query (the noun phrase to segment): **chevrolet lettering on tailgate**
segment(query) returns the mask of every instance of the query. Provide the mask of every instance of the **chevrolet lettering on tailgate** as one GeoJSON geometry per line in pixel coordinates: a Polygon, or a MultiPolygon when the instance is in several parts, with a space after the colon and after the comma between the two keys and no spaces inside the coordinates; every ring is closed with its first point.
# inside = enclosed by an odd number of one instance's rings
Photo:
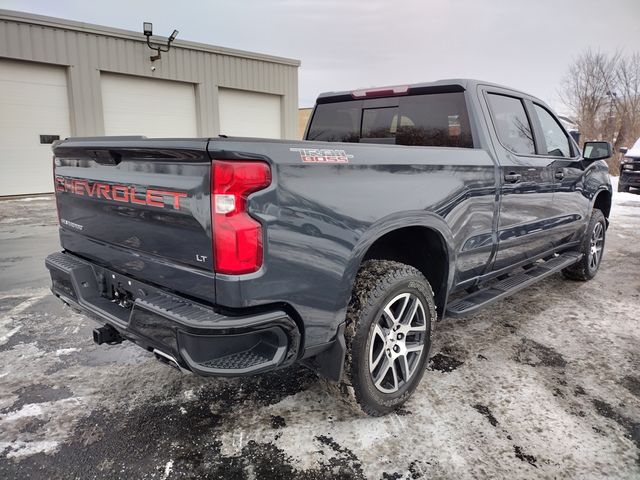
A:
{"type": "Polygon", "coordinates": [[[59,176],[55,176],[55,180],[56,192],[64,192],[77,195],[141,205],[147,205],[161,208],[165,208],[164,197],[171,197],[173,208],[179,211],[180,207],[180,199],[188,196],[186,192],[152,189],[150,188],[138,187],[141,191],[137,191],[135,186],[94,182],[82,179],[77,179],[59,176]]]}

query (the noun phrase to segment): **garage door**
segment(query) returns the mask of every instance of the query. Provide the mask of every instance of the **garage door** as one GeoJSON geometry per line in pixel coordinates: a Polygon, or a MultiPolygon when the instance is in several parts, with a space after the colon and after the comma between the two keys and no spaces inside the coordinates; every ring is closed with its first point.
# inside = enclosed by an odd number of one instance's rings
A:
{"type": "Polygon", "coordinates": [[[277,95],[266,94],[233,89],[219,88],[219,109],[220,133],[231,136],[241,136],[271,138],[282,138],[281,117],[281,97],[277,95]]]}
{"type": "Polygon", "coordinates": [[[0,170],[0,196],[53,192],[51,142],[55,137],[64,138],[70,135],[69,109],[65,68],[61,67],[0,59],[0,170]]]}
{"type": "Polygon", "coordinates": [[[101,73],[101,84],[105,130],[105,135],[144,135],[150,137],[197,137],[195,90],[193,84],[123,75],[101,73]]]}

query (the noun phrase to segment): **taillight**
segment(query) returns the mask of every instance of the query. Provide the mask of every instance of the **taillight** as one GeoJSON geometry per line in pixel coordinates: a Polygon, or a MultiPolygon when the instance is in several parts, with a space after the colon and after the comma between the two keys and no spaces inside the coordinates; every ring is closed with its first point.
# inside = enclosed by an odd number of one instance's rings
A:
{"type": "Polygon", "coordinates": [[[257,161],[231,161],[213,160],[212,165],[212,210],[214,259],[216,272],[228,274],[244,274],[254,272],[260,269],[263,259],[263,237],[261,224],[247,213],[247,195],[269,186],[271,182],[271,171],[268,163],[257,161]]]}
{"type": "Polygon", "coordinates": [[[55,155],[53,155],[52,160],[52,172],[53,182],[54,196],[58,221],[58,225],[60,225],[60,210],[58,196],[58,181],[55,172],[56,163],[56,159],[55,155]]]}

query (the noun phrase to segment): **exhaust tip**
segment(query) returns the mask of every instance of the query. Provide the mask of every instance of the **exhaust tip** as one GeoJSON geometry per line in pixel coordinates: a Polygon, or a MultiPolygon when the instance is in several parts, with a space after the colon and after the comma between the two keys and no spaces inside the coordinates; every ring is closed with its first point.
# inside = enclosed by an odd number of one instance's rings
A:
{"type": "Polygon", "coordinates": [[[153,349],[153,353],[157,360],[174,368],[178,370],[183,373],[192,373],[189,371],[180,366],[180,365],[174,357],[161,351],[157,349],[153,349]]]}

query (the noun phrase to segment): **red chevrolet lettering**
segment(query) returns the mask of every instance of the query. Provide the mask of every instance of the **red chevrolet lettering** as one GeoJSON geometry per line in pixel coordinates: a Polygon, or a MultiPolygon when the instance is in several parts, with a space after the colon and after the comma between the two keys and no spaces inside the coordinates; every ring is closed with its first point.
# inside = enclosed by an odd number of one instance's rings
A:
{"type": "Polygon", "coordinates": [[[178,210],[180,207],[180,198],[188,197],[187,196],[187,194],[183,192],[169,191],[158,191],[158,194],[162,195],[171,196],[173,197],[173,205],[174,209],[178,210]]]}
{"type": "Polygon", "coordinates": [[[125,186],[121,185],[114,185],[112,188],[112,194],[113,200],[121,202],[129,202],[129,188],[125,186]]]}
{"type": "Polygon", "coordinates": [[[94,196],[97,184],[94,184],[90,185],[89,182],[85,181],[84,180],[83,184],[86,191],[89,196],[94,196]]]}
{"type": "Polygon", "coordinates": [[[162,197],[160,196],[160,192],[152,189],[148,189],[147,191],[146,200],[148,205],[156,206],[165,208],[164,207],[164,201],[162,197]]]}
{"type": "Polygon", "coordinates": [[[101,196],[106,199],[111,200],[111,198],[109,192],[109,185],[103,184],[97,184],[97,197],[100,198],[101,196]]]}
{"type": "Polygon", "coordinates": [[[131,203],[135,204],[146,205],[146,201],[145,199],[141,199],[136,196],[136,192],[135,187],[131,187],[130,194],[130,199],[131,203]]]}
{"type": "Polygon", "coordinates": [[[180,210],[180,199],[189,197],[186,192],[167,190],[152,189],[150,188],[145,191],[137,191],[135,186],[131,186],[119,184],[110,184],[98,182],[93,182],[83,179],[78,179],[56,176],[55,179],[55,186],[56,192],[68,193],[80,196],[86,196],[99,199],[111,200],[123,203],[129,203],[137,205],[146,205],[159,208],[166,208],[165,201],[165,197],[171,197],[170,205],[176,210],[180,210]]]}

